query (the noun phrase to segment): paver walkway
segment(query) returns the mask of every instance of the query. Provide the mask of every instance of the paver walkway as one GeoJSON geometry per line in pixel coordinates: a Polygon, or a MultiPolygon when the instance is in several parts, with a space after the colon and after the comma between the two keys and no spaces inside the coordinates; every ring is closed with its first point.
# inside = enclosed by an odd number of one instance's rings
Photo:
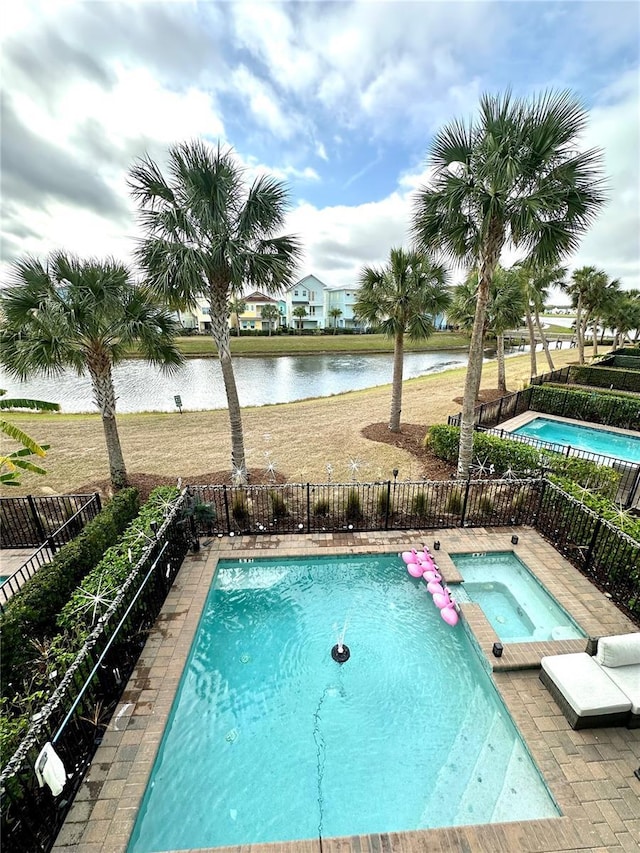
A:
{"type": "MultiPolygon", "coordinates": [[[[494,669],[494,680],[563,814],[560,818],[345,838],[251,845],[216,849],[230,853],[414,853],[418,851],[486,851],[490,853],[555,853],[559,851],[639,851],[640,847],[640,782],[633,773],[640,765],[640,730],[613,728],[573,731],[538,677],[537,665],[542,654],[585,648],[586,640],[507,646],[499,661],[490,654],[495,635],[477,606],[464,605],[464,615],[494,669]]],[[[397,552],[422,541],[432,544],[434,533],[415,532],[326,534],[302,536],[255,536],[215,539],[209,548],[186,558],[161,612],[55,845],[55,853],[124,853],[195,631],[219,559],[268,556],[276,549],[279,556],[397,552]]],[[[518,528],[519,544],[511,545],[512,529],[442,530],[436,534],[442,545],[438,562],[448,583],[457,579],[447,553],[514,549],[591,637],[631,632],[637,628],[533,530],[518,528]]]]}

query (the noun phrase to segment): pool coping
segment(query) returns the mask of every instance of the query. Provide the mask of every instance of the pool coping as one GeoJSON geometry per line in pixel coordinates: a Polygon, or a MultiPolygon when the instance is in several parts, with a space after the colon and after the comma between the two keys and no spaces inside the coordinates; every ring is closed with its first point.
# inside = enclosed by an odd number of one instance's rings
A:
{"type": "MultiPolygon", "coordinates": [[[[455,583],[456,573],[448,553],[514,550],[554,596],[564,596],[563,606],[591,637],[636,631],[634,624],[535,531],[528,528],[478,528],[427,531],[228,537],[213,540],[208,548],[187,557],[165,602],[53,849],[58,853],[124,853],[219,558],[264,558],[276,551],[279,557],[399,552],[418,543],[440,542],[439,565],[447,582],[455,583]],[[518,530],[518,546],[511,545],[511,535],[518,530]]],[[[640,762],[640,731],[619,728],[573,731],[538,678],[537,667],[542,654],[585,649],[585,641],[568,640],[506,645],[500,660],[490,654],[496,636],[478,605],[462,605],[463,615],[492,670],[495,684],[564,816],[556,818],[322,840],[322,851],[401,851],[405,853],[426,849],[508,851],[614,850],[635,849],[634,833],[640,832],[637,803],[640,787],[632,772],[640,762]]],[[[248,844],[214,849],[231,853],[308,853],[321,850],[318,839],[270,844],[248,844]]]]}

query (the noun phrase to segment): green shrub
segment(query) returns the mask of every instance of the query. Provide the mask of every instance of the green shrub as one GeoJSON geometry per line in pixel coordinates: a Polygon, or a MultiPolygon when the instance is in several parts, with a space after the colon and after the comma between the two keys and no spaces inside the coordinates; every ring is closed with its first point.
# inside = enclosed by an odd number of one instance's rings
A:
{"type": "Polygon", "coordinates": [[[426,494],[423,492],[418,492],[413,496],[411,505],[412,513],[418,516],[423,516],[427,515],[428,509],[428,500],[426,494]]]}
{"type": "Polygon", "coordinates": [[[233,499],[232,506],[232,516],[238,526],[245,527],[249,522],[250,515],[248,506],[245,495],[238,495],[233,499]]]}
{"type": "Polygon", "coordinates": [[[640,408],[636,399],[626,396],[605,395],[594,392],[575,390],[566,390],[544,386],[532,386],[530,408],[540,412],[568,417],[600,424],[635,430],[640,430],[640,408]]]}
{"type": "Polygon", "coordinates": [[[450,493],[445,503],[445,512],[449,513],[458,514],[462,511],[463,503],[462,491],[458,488],[454,488],[450,493]]]}
{"type": "Polygon", "coordinates": [[[477,506],[480,513],[485,516],[490,516],[494,509],[494,502],[490,497],[486,495],[482,495],[478,501],[477,506]]]}
{"type": "Polygon", "coordinates": [[[202,528],[206,529],[208,533],[211,533],[217,520],[217,512],[214,505],[209,502],[194,502],[185,509],[184,514],[186,518],[193,518],[194,522],[198,528],[202,528]]]}
{"type": "Polygon", "coordinates": [[[74,592],[58,616],[57,623],[58,627],[73,631],[89,633],[93,628],[102,614],[106,611],[129,576],[132,570],[154,537],[154,527],[159,527],[163,520],[165,511],[179,495],[178,488],[170,486],[162,486],[153,490],[137,516],[123,533],[118,543],[108,549],[99,563],[84,579],[81,585],[74,592]]]}
{"type": "Polygon", "coordinates": [[[632,363],[627,366],[634,369],[626,369],[616,361],[613,365],[571,366],[569,370],[569,378],[571,383],[595,387],[640,393],[640,359],[630,359],[632,363]]]}
{"type": "Polygon", "coordinates": [[[2,634],[2,688],[3,694],[7,683],[18,677],[20,666],[33,656],[32,641],[37,641],[56,631],[56,618],[79,583],[96,566],[110,546],[115,543],[138,510],[138,492],[134,489],[124,489],[116,494],[97,516],[91,520],[74,540],[63,546],[50,563],[41,567],[33,577],[5,605],[5,611],[0,618],[2,634]]]}
{"type": "Polygon", "coordinates": [[[426,449],[431,450],[435,455],[444,460],[452,463],[456,463],[458,459],[459,443],[459,428],[441,424],[431,426],[423,442],[426,449]]]}
{"type": "Polygon", "coordinates": [[[329,514],[330,510],[330,501],[324,498],[318,498],[313,504],[312,511],[314,516],[325,516],[329,514]]]}
{"type": "Polygon", "coordinates": [[[137,516],[121,534],[119,542],[108,549],[95,567],[87,573],[57,617],[56,633],[25,643],[25,655],[21,661],[14,653],[11,658],[11,669],[7,671],[3,655],[3,674],[7,688],[2,706],[4,720],[0,732],[0,743],[6,760],[13,754],[32,716],[49,698],[55,687],[77,655],[96,622],[107,609],[152,539],[156,528],[160,527],[179,491],[174,487],[161,487],[154,490],[137,516]]]}
{"type": "Polygon", "coordinates": [[[592,510],[598,515],[608,521],[634,539],[640,543],[640,518],[631,515],[623,511],[612,501],[604,496],[586,491],[575,483],[562,477],[551,475],[550,479],[566,492],[592,510]]]}
{"type": "Polygon", "coordinates": [[[362,515],[361,502],[359,492],[355,489],[350,489],[347,495],[347,499],[346,503],[345,512],[347,519],[352,521],[360,519],[362,515]]]}
{"type": "Polygon", "coordinates": [[[390,495],[386,486],[379,492],[376,503],[379,516],[386,516],[392,509],[390,495]]]}
{"type": "Polygon", "coordinates": [[[283,496],[279,491],[272,490],[269,494],[272,512],[274,519],[285,518],[288,514],[287,506],[283,496]]]}
{"type": "MultiPolygon", "coordinates": [[[[540,450],[522,442],[482,432],[474,432],[473,451],[474,458],[485,460],[488,465],[493,465],[497,475],[501,475],[508,471],[515,476],[524,478],[539,475],[543,467],[552,471],[560,476],[570,479],[585,487],[604,494],[612,499],[616,496],[620,477],[619,472],[607,466],[603,466],[579,457],[567,457],[563,454],[545,450],[540,450]]],[[[459,442],[459,428],[445,425],[438,425],[431,428],[425,440],[436,455],[448,461],[457,461],[459,442]]]]}

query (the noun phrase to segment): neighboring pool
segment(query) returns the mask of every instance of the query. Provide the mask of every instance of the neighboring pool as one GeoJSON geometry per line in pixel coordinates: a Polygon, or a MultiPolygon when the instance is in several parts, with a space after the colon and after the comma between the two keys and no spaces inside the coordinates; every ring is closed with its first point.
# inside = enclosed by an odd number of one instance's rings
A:
{"type": "Polygon", "coordinates": [[[221,562],[203,612],[129,844],[129,853],[182,849],[407,830],[431,827],[558,816],[558,811],[461,622],[452,629],[440,617],[422,580],[411,580],[397,555],[360,556],[221,562]],[[351,658],[340,667],[329,655],[346,621],[351,658]]]}
{"type": "Polygon", "coordinates": [[[597,428],[584,426],[545,418],[537,418],[512,431],[515,434],[534,438],[566,447],[567,446],[632,462],[640,462],[640,438],[597,428]]]}
{"type": "Polygon", "coordinates": [[[451,559],[464,579],[462,590],[470,600],[480,605],[492,627],[503,642],[529,642],[581,638],[587,636],[568,614],[536,579],[517,555],[510,551],[481,554],[452,554],[451,559]]]}
{"type": "Polygon", "coordinates": [[[9,579],[10,575],[0,575],[0,586],[1,586],[9,579]]]}

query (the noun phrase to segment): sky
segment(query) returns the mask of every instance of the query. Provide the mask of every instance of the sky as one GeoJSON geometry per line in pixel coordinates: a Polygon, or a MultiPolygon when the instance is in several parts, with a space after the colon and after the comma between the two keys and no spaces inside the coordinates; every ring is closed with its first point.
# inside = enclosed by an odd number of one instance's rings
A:
{"type": "MultiPolygon", "coordinates": [[[[640,286],[640,2],[625,2],[455,2],[228,2],[115,2],[111,0],[22,0],[4,5],[0,53],[2,72],[0,281],[11,281],[11,262],[28,254],[41,257],[58,248],[86,257],[113,256],[130,264],[140,232],[126,180],[134,159],[148,154],[163,167],[170,145],[198,138],[231,146],[246,169],[247,182],[265,170],[288,182],[291,203],[286,230],[299,236],[304,246],[298,277],[313,273],[330,287],[353,286],[364,264],[384,264],[392,246],[409,245],[413,197],[428,178],[427,156],[432,135],[452,119],[473,117],[481,93],[510,90],[526,98],[549,88],[569,88],[589,112],[589,126],[579,146],[603,148],[610,200],[566,265],[571,269],[593,263],[628,288],[640,286]]],[[[506,251],[503,261],[510,264],[516,256],[506,251]]]]}

